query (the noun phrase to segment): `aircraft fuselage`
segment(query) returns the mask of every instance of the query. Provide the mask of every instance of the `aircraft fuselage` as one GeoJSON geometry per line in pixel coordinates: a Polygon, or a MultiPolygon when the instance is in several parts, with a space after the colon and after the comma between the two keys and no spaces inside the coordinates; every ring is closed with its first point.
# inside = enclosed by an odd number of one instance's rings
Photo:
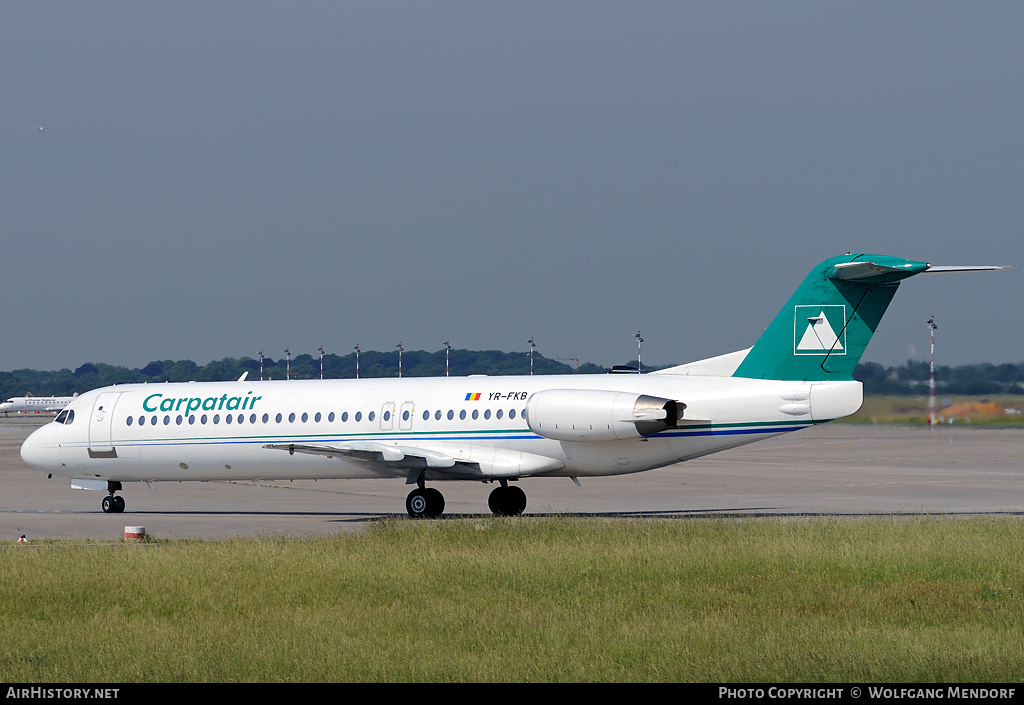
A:
{"type": "Polygon", "coordinates": [[[318,479],[409,476],[410,465],[339,454],[284,453],[280,447],[290,444],[323,448],[347,448],[361,443],[423,449],[453,457],[462,468],[425,469],[424,480],[512,479],[534,475],[581,477],[633,473],[671,464],[847,415],[861,406],[861,385],[856,382],[810,382],[618,374],[587,375],[239,382],[126,385],[98,389],[80,396],[64,410],[74,414],[71,423],[52,423],[37,430],[22,449],[24,460],[39,469],[70,478],[117,481],[318,479]],[[539,391],[590,390],[607,395],[648,396],[686,404],[675,426],[644,437],[628,432],[619,433],[589,422],[587,429],[568,416],[562,428],[531,428],[531,401],[539,391]]]}

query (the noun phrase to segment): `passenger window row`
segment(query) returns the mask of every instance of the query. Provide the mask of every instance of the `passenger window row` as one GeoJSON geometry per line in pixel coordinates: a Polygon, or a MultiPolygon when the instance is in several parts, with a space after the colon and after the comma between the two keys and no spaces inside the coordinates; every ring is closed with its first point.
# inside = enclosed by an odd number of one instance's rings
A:
{"type": "MultiPolygon", "coordinates": [[[[285,421],[285,416],[281,413],[272,416],[266,412],[260,416],[254,413],[248,414],[203,414],[197,417],[193,414],[186,416],[179,414],[173,417],[173,422],[177,425],[198,423],[202,425],[209,423],[216,425],[221,423],[242,425],[247,422],[252,425],[261,422],[268,425],[272,421],[279,424],[285,421]]],[[[166,425],[173,423],[171,415],[160,416],[155,414],[148,417],[144,415],[126,417],[125,422],[127,426],[166,425]]],[[[311,416],[305,412],[299,415],[290,412],[287,417],[287,423],[301,422],[306,424],[312,418],[313,423],[320,423],[325,418],[319,411],[311,416]]],[[[467,415],[466,409],[458,411],[458,418],[465,421],[468,416],[475,420],[491,420],[492,411],[475,409],[467,415]]],[[[348,423],[350,416],[348,412],[343,412],[338,416],[333,411],[326,415],[327,423],[334,423],[337,417],[343,423],[348,423]]],[[[439,409],[433,413],[433,420],[440,421],[443,417],[450,421],[455,419],[456,413],[453,409],[444,414],[439,409]]],[[[519,415],[525,417],[525,410],[509,409],[506,414],[508,419],[514,419],[519,415]]],[[[502,409],[497,409],[493,414],[493,418],[497,420],[504,419],[506,412],[502,409]]],[[[383,422],[390,422],[394,413],[390,410],[385,410],[382,415],[383,422]]],[[[373,423],[377,416],[373,410],[365,415],[366,421],[373,423]]],[[[364,417],[363,412],[355,412],[351,418],[356,422],[361,422],[364,417]]],[[[401,412],[403,421],[410,421],[411,411],[407,409],[401,412]]],[[[430,411],[422,411],[422,421],[429,421],[432,416],[430,411]]],[[[65,421],[58,417],[56,421],[62,423],[70,423],[73,418],[73,411],[71,418],[65,421]]]]}

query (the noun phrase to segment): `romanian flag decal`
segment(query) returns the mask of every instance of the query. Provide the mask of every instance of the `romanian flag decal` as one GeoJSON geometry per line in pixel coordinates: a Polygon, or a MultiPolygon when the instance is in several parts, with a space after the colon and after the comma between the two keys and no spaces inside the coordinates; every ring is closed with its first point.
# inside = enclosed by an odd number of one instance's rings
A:
{"type": "Polygon", "coordinates": [[[476,401],[480,399],[482,393],[467,393],[465,400],[468,401],[476,401]]]}

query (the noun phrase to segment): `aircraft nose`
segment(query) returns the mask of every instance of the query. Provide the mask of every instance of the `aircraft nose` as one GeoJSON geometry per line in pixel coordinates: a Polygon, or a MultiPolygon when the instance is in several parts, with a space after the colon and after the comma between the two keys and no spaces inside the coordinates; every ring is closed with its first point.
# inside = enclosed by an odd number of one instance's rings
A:
{"type": "Polygon", "coordinates": [[[53,470],[56,458],[56,451],[43,441],[47,434],[48,428],[44,426],[35,431],[23,442],[20,452],[23,461],[30,466],[40,470],[53,470]]]}

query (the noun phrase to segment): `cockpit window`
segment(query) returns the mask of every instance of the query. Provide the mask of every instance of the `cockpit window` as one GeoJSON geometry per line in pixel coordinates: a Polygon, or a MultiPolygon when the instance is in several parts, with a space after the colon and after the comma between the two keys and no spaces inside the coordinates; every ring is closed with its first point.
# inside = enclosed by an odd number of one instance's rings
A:
{"type": "Polygon", "coordinates": [[[67,425],[71,424],[74,420],[74,411],[65,409],[66,410],[62,410],[54,420],[54,422],[62,424],[67,425]]]}

